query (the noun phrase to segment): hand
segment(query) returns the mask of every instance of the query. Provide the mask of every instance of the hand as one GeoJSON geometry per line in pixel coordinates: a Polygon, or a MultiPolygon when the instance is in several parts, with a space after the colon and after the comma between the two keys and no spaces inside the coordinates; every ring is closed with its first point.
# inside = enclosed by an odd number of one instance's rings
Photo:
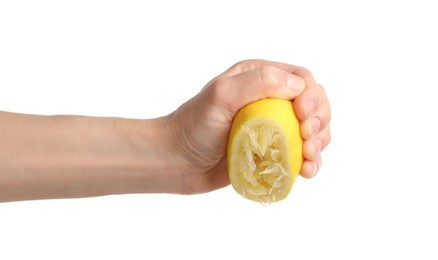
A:
{"type": "Polygon", "coordinates": [[[328,100],[323,87],[317,84],[310,71],[304,68],[287,64],[262,60],[247,60],[236,64],[208,83],[199,94],[188,101],[167,117],[170,123],[171,134],[170,141],[176,156],[175,160],[182,160],[182,187],[179,193],[188,194],[207,192],[223,187],[229,184],[226,159],[226,150],[229,131],[234,117],[240,108],[254,101],[269,97],[294,100],[293,106],[300,121],[301,136],[304,140],[303,153],[305,159],[300,174],[307,179],[315,176],[322,163],[320,154],[330,142],[330,129],[329,125],[331,114],[328,100]]]}
{"type": "Polygon", "coordinates": [[[301,134],[304,140],[303,153],[305,160],[301,170],[301,175],[308,178],[313,177],[321,166],[321,152],[330,141],[329,123],[330,119],[330,110],[328,100],[322,87],[317,84],[308,70],[291,65],[261,60],[251,60],[238,63],[208,83],[200,93],[184,104],[173,113],[165,117],[141,120],[118,118],[104,118],[80,116],[42,116],[0,112],[0,197],[0,201],[10,201],[38,199],[85,197],[115,194],[140,193],[176,193],[191,194],[211,191],[229,185],[226,157],[227,140],[233,119],[240,108],[251,102],[269,97],[294,100],[293,104],[300,122],[301,134]]]}

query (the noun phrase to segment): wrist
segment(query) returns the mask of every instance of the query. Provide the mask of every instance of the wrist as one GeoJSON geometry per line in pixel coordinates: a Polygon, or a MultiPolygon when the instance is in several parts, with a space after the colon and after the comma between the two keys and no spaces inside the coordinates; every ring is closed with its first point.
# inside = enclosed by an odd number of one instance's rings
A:
{"type": "MultiPolygon", "coordinates": [[[[123,136],[126,144],[130,147],[126,164],[127,173],[125,176],[126,186],[126,190],[122,189],[114,193],[181,193],[184,168],[184,163],[177,154],[172,136],[173,131],[169,117],[161,117],[159,118],[140,120],[133,120],[129,119],[130,123],[122,122],[117,123],[117,131],[123,136]]],[[[127,120],[125,119],[115,119],[118,120],[127,120]]]]}

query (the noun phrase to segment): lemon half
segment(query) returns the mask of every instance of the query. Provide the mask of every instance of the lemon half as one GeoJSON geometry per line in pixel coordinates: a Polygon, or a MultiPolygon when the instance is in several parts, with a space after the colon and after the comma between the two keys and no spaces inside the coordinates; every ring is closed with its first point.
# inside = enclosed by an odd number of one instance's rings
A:
{"type": "Polygon", "coordinates": [[[268,98],[251,103],[241,109],[234,118],[229,137],[227,151],[227,159],[230,182],[237,193],[250,200],[268,204],[274,202],[279,201],[287,197],[291,190],[292,186],[300,171],[303,161],[302,149],[303,143],[299,129],[299,122],[294,112],[291,101],[285,100],[268,98]]]}

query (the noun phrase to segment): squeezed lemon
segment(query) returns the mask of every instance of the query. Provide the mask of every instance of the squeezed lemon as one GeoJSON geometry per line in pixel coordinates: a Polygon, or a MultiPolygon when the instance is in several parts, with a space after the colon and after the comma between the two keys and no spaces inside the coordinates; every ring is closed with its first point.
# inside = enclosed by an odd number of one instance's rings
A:
{"type": "Polygon", "coordinates": [[[268,98],[251,103],[241,109],[234,118],[229,137],[227,151],[228,170],[231,184],[235,190],[245,198],[262,203],[270,203],[282,200],[288,196],[295,180],[299,174],[303,161],[302,149],[303,143],[299,129],[299,122],[294,112],[291,101],[285,100],[268,98]]]}

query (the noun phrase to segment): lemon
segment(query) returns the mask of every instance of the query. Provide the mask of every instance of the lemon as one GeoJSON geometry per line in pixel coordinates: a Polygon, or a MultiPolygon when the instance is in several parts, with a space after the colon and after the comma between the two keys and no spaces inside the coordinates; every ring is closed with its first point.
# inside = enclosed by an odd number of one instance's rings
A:
{"type": "Polygon", "coordinates": [[[229,137],[227,151],[227,159],[230,182],[237,193],[250,200],[268,204],[286,198],[290,192],[293,184],[299,173],[303,162],[302,148],[303,144],[299,129],[299,122],[294,112],[291,101],[285,100],[268,98],[251,103],[239,110],[233,121],[229,137]]]}

